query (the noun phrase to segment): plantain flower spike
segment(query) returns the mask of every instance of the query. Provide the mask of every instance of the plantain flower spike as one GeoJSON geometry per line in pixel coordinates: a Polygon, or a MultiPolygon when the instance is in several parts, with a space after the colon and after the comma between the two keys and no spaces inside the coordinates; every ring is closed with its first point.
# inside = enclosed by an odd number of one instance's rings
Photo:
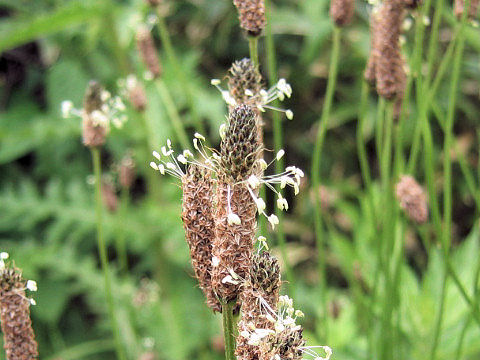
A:
{"type": "Polygon", "coordinates": [[[4,338],[4,346],[7,360],[32,360],[38,357],[37,345],[30,317],[30,306],[35,304],[34,300],[26,297],[26,290],[33,291],[37,290],[36,282],[31,280],[24,280],[20,270],[14,267],[8,260],[9,255],[3,251],[0,255],[0,315],[1,327],[4,338]]]}
{"type": "Polygon", "coordinates": [[[412,176],[403,175],[400,179],[396,186],[396,196],[401,208],[405,211],[406,215],[413,221],[419,224],[425,223],[428,219],[428,208],[427,197],[423,189],[412,176]]]}
{"type": "Polygon", "coordinates": [[[192,265],[201,289],[205,296],[207,305],[213,310],[219,312],[221,311],[221,306],[212,288],[212,243],[214,236],[213,201],[215,193],[215,183],[211,176],[210,171],[195,164],[191,164],[182,178],[183,201],[182,204],[182,219],[184,227],[186,240],[189,246],[192,265]]]}
{"type": "Polygon", "coordinates": [[[247,33],[250,36],[256,37],[260,35],[266,24],[265,7],[264,0],[234,0],[233,2],[237,8],[239,15],[240,25],[247,33]]]}

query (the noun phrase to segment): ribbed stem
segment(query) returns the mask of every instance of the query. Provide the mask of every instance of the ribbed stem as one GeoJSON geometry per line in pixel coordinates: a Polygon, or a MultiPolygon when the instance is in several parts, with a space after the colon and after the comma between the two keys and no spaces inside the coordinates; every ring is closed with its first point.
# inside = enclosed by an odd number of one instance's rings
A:
{"type": "Polygon", "coordinates": [[[206,131],[202,121],[198,113],[195,105],[191,83],[189,82],[185,73],[181,67],[171,42],[170,35],[160,8],[157,12],[158,16],[158,25],[160,37],[170,63],[173,67],[176,74],[176,77],[181,83],[182,88],[185,92],[186,99],[192,116],[196,125],[196,130],[202,134],[206,134],[206,131]]]}
{"type": "Polygon", "coordinates": [[[328,340],[327,302],[326,295],[326,279],[325,248],[322,225],[320,196],[319,192],[320,184],[320,166],[323,144],[328,126],[328,122],[332,105],[335,90],[339,57],[341,34],[341,29],[334,26],[333,33],[333,43],[326,94],[322,114],[319,122],[317,136],[313,154],[311,176],[315,202],[314,206],[315,212],[315,228],[317,249],[319,254],[318,267],[320,278],[320,288],[322,299],[325,332],[326,336],[326,340],[328,340]]]}
{"type": "Polygon", "coordinates": [[[235,337],[235,323],[233,315],[233,310],[237,302],[233,301],[222,305],[222,319],[224,335],[225,349],[225,360],[236,360],[235,353],[236,344],[235,337]]]}
{"type": "Polygon", "coordinates": [[[255,67],[258,69],[259,65],[258,52],[258,37],[254,37],[250,36],[248,37],[249,47],[250,59],[251,59],[255,67]]]}
{"type": "Polygon", "coordinates": [[[177,138],[177,139],[181,144],[184,149],[191,149],[187,134],[184,127],[175,104],[167,87],[164,82],[160,79],[156,79],[155,84],[164,104],[177,138]]]}
{"type": "Polygon", "coordinates": [[[98,248],[104,279],[105,292],[107,303],[107,307],[111,322],[112,332],[114,336],[116,353],[119,360],[125,360],[126,359],[119,332],[115,309],[115,305],[113,297],[106,245],[103,235],[103,211],[101,195],[101,165],[100,150],[97,148],[91,148],[94,169],[95,183],[95,212],[97,228],[97,234],[98,248]]]}

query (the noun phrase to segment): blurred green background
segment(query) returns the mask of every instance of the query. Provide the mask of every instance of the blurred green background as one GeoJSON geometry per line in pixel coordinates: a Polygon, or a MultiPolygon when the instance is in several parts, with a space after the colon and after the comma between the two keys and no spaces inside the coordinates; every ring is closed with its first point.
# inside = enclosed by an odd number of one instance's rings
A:
{"type": "MultiPolygon", "coordinates": [[[[26,277],[37,281],[39,287],[32,313],[41,359],[114,359],[113,343],[105,306],[103,283],[96,246],[91,161],[89,151],[81,143],[81,128],[79,119],[62,119],[61,102],[69,99],[79,109],[88,80],[99,79],[113,95],[121,93],[116,82],[132,73],[142,80],[144,71],[135,46],[135,31],[139,24],[150,22],[164,70],[162,78],[170,91],[189,135],[196,132],[185,89],[171,60],[166,55],[152,16],[156,15],[143,1],[57,0],[0,0],[0,250],[9,252],[26,277]]],[[[322,189],[310,189],[308,176],[313,145],[324,98],[331,44],[332,24],[328,16],[328,0],[275,0],[271,5],[271,22],[280,77],[286,78],[292,86],[294,95],[283,104],[295,112],[293,121],[283,120],[287,164],[303,168],[307,175],[299,196],[287,195],[293,205],[283,220],[287,241],[287,261],[293,268],[293,279],[283,287],[305,313],[305,335],[310,345],[330,345],[336,360],[372,359],[368,356],[369,340],[374,348],[383,335],[375,314],[381,305],[371,301],[377,243],[357,160],[356,131],[363,71],[369,49],[368,4],[358,0],[354,23],[344,30],[337,88],[322,160],[322,189]],[[327,247],[328,303],[328,338],[324,330],[313,224],[312,193],[321,190],[327,247]]],[[[145,151],[145,136],[149,137],[158,150],[174,133],[154,82],[144,81],[148,97],[147,122],[151,128],[147,135],[143,119],[129,107],[129,119],[122,130],[112,130],[103,152],[104,171],[116,179],[115,167],[129,149],[135,153],[137,175],[127,211],[107,212],[104,224],[114,276],[114,291],[122,337],[130,359],[148,359],[141,354],[153,352],[158,359],[223,359],[221,319],[209,311],[193,276],[180,218],[181,194],[176,178],[158,178],[147,187],[151,171],[145,151]],[[114,243],[122,233],[127,238],[129,274],[120,273],[114,243]]],[[[239,28],[236,10],[230,0],[164,0],[161,9],[181,68],[191,88],[196,112],[203,122],[212,145],[219,144],[218,128],[228,111],[217,90],[209,84],[211,78],[224,79],[232,62],[248,56],[248,43],[239,28]]],[[[407,223],[404,240],[393,252],[401,252],[399,301],[391,321],[396,359],[425,359],[431,347],[443,271],[441,252],[435,245],[428,257],[419,235],[432,232],[430,223],[420,229],[407,223]]],[[[456,143],[467,166],[476,174],[478,168],[479,70],[480,32],[469,25],[455,126],[456,143]]],[[[453,263],[469,293],[474,285],[474,271],[479,261],[478,213],[457,162],[458,154],[448,154],[454,161],[453,263]]],[[[456,287],[448,285],[438,359],[454,359],[460,339],[464,340],[463,359],[480,359],[480,332],[456,287]]],[[[373,138],[376,97],[371,93],[365,132],[369,162],[376,178],[378,167],[373,138]]],[[[453,32],[450,2],[446,7],[440,30],[440,48],[443,52],[453,32]]],[[[436,169],[441,170],[443,136],[440,121],[432,116],[436,169]]],[[[416,119],[414,106],[410,107],[408,119],[401,126],[405,148],[409,148],[416,119]]],[[[449,81],[443,81],[436,100],[439,112],[445,112],[449,81]]],[[[271,113],[266,113],[266,147],[273,149],[271,113]]],[[[261,71],[266,76],[265,41],[262,36],[259,44],[261,71]]],[[[413,29],[405,32],[405,54],[409,57],[412,50],[413,29]]],[[[267,236],[279,258],[276,234],[267,236]]],[[[374,198],[379,199],[380,189],[374,185],[374,198]]],[[[416,177],[423,180],[423,171],[420,165],[416,177]]],[[[442,180],[440,171],[437,178],[440,190],[442,180]]]]}

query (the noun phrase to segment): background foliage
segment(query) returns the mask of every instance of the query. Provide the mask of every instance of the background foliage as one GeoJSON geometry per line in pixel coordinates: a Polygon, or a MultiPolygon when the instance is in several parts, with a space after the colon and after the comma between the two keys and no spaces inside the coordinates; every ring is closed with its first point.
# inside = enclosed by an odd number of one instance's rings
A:
{"type": "MultiPolygon", "coordinates": [[[[37,280],[39,288],[32,314],[42,359],[113,359],[113,344],[106,314],[102,276],[96,249],[93,187],[88,180],[92,172],[89,154],[80,141],[80,122],[61,118],[60,103],[68,98],[79,108],[89,79],[99,79],[113,93],[118,93],[117,81],[132,72],[142,77],[143,69],[135,49],[135,28],[153,14],[141,0],[108,1],[80,0],[0,0],[0,78],[3,91],[0,100],[0,248],[9,252],[26,277],[37,280]]],[[[376,315],[383,304],[370,301],[375,274],[376,248],[375,218],[371,215],[357,160],[356,133],[362,78],[369,45],[367,4],[358,0],[354,23],[344,31],[336,93],[322,160],[323,213],[327,245],[328,303],[328,337],[322,313],[313,226],[313,191],[307,181],[284,220],[288,262],[293,268],[293,280],[284,285],[305,314],[305,334],[311,344],[326,344],[333,348],[335,360],[368,359],[370,346],[383,337],[376,315]]],[[[130,148],[136,153],[138,175],[127,211],[107,214],[104,222],[110,257],[115,272],[114,289],[123,340],[131,360],[152,349],[160,359],[222,359],[220,319],[208,312],[192,274],[180,219],[180,190],[173,179],[154,179],[154,187],[147,187],[150,170],[144,149],[146,135],[158,148],[175,135],[153,82],[145,82],[149,102],[146,117],[150,131],[146,134],[142,120],[131,108],[125,129],[112,131],[103,154],[104,170],[115,176],[114,166],[130,148]],[[119,271],[114,243],[121,233],[127,238],[129,266],[128,276],[119,271]]],[[[295,95],[286,104],[296,113],[293,122],[284,121],[286,163],[308,170],[324,97],[331,46],[332,24],[328,16],[328,0],[273,0],[271,23],[275,40],[279,74],[291,83],[295,95]]],[[[454,130],[457,149],[453,154],[442,154],[442,113],[446,113],[449,84],[448,77],[441,83],[435,102],[438,116],[431,116],[437,189],[441,189],[443,156],[452,156],[454,169],[452,252],[452,262],[468,292],[473,294],[476,268],[479,262],[478,212],[473,199],[478,195],[480,171],[478,165],[479,61],[480,39],[478,27],[468,26],[454,130]],[[473,195],[458,164],[460,159],[473,175],[473,195]]],[[[230,0],[169,1],[162,8],[179,62],[193,93],[194,108],[205,123],[211,143],[218,143],[218,128],[227,110],[210,79],[224,77],[232,61],[248,56],[248,45],[239,29],[236,12],[230,0]]],[[[394,359],[424,359],[431,349],[442,282],[443,261],[436,237],[429,252],[420,237],[433,231],[431,223],[419,228],[407,222],[402,242],[392,249],[400,270],[399,300],[392,320],[394,359]]],[[[447,291],[438,359],[455,359],[461,338],[463,359],[477,359],[480,355],[480,332],[456,287],[450,284],[447,291]]],[[[195,131],[187,93],[157,37],[164,71],[162,78],[171,92],[189,134],[195,131]]],[[[374,139],[376,96],[370,95],[365,132],[368,158],[375,177],[379,174],[374,139]]],[[[443,53],[452,35],[454,20],[449,2],[441,22],[439,47],[443,53]]],[[[405,122],[400,126],[405,149],[410,149],[417,111],[413,105],[405,122]]],[[[405,53],[413,52],[414,31],[406,31],[405,53]]],[[[266,121],[266,147],[273,148],[271,121],[266,121]]],[[[261,71],[266,75],[264,40],[260,40],[261,71]]],[[[372,196],[379,203],[382,189],[375,181],[372,196]]],[[[422,182],[424,175],[421,160],[415,175],[422,182]]],[[[269,237],[276,252],[276,236],[269,237]]]]}

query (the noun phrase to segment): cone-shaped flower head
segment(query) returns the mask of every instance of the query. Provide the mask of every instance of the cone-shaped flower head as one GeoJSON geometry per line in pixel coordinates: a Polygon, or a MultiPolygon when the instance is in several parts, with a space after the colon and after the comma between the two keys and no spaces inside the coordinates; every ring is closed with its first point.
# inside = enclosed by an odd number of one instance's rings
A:
{"type": "Polygon", "coordinates": [[[224,136],[222,140],[220,153],[221,157],[221,167],[223,172],[229,181],[237,182],[238,181],[246,180],[252,172],[259,150],[256,121],[257,116],[255,112],[250,106],[245,105],[241,105],[234,108],[230,113],[224,136]]]}
{"type": "Polygon", "coordinates": [[[31,360],[38,357],[37,345],[30,317],[30,305],[34,303],[33,300],[27,298],[25,294],[25,290],[36,291],[36,283],[30,280],[26,282],[22,277],[20,271],[5,261],[8,256],[6,253],[0,253],[0,316],[1,326],[4,338],[4,345],[7,360],[31,360]]]}
{"type": "Polygon", "coordinates": [[[234,3],[239,13],[240,25],[250,36],[259,36],[264,28],[266,23],[265,11],[265,7],[264,0],[234,0],[234,3]]]}
{"type": "Polygon", "coordinates": [[[213,214],[214,208],[215,183],[211,176],[209,171],[194,164],[189,164],[186,175],[182,177],[183,203],[182,204],[182,218],[184,226],[186,239],[189,247],[192,265],[201,289],[205,295],[207,304],[212,310],[221,312],[221,305],[217,299],[213,290],[211,277],[212,269],[212,243],[215,235],[213,214]]]}
{"type": "Polygon", "coordinates": [[[228,78],[228,86],[230,94],[235,100],[237,104],[246,104],[256,106],[260,96],[260,92],[262,89],[262,78],[258,70],[249,58],[245,58],[239,61],[235,61],[229,71],[230,74],[228,78]]]}
{"type": "Polygon", "coordinates": [[[413,177],[404,174],[400,179],[396,186],[396,195],[401,207],[412,221],[419,223],[419,224],[424,223],[428,220],[428,208],[427,197],[423,189],[413,177]]]}
{"type": "Polygon", "coordinates": [[[354,14],[355,8],[355,0],[331,0],[330,5],[330,16],[337,26],[343,26],[348,25],[351,21],[354,14]]]}
{"type": "Polygon", "coordinates": [[[150,73],[153,78],[158,78],[161,74],[162,70],[160,62],[158,57],[156,48],[150,30],[145,26],[140,26],[137,30],[136,36],[137,46],[140,55],[145,66],[150,73]]]}
{"type": "Polygon", "coordinates": [[[404,66],[404,60],[401,53],[400,44],[399,40],[405,13],[404,10],[404,4],[398,0],[385,0],[380,7],[377,19],[375,42],[375,48],[377,52],[375,68],[377,91],[379,95],[389,100],[403,97],[404,87],[405,89],[406,76],[404,66]]]}

